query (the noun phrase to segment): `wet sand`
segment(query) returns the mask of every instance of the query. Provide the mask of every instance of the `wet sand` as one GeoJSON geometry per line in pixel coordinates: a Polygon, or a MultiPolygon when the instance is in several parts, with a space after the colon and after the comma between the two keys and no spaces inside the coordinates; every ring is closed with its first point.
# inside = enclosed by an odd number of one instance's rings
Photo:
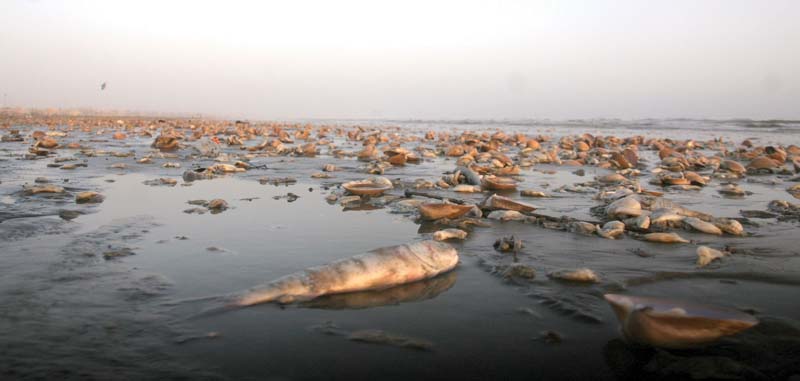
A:
{"type": "MultiPolygon", "coordinates": [[[[518,191],[499,193],[538,206],[536,214],[602,222],[609,218],[596,212],[606,204],[595,197],[602,192],[638,185],[692,210],[742,221],[746,236],[701,234],[678,227],[669,229],[692,242],[679,244],[646,243],[629,232],[615,240],[571,232],[540,219],[502,222],[482,218],[490,226],[472,228],[466,241],[448,240],[462,255],[457,270],[426,282],[378,292],[334,296],[295,305],[262,305],[218,314],[202,315],[218,301],[212,297],[244,290],[290,273],[377,248],[428,238],[444,225],[418,220],[418,212],[400,205],[405,189],[477,203],[491,193],[457,193],[434,185],[455,168],[458,158],[444,155],[464,131],[547,136],[538,153],[585,134],[626,138],[646,133],[647,138],[671,138],[676,147],[693,138],[701,147],[726,147],[726,159],[749,162],[733,154],[747,138],[756,146],[800,144],[799,124],[691,121],[608,122],[361,122],[314,123],[307,141],[301,137],[305,124],[280,126],[294,143],[282,143],[287,152],[265,149],[250,151],[224,141],[249,127],[267,135],[251,138],[243,133],[244,148],[280,138],[272,125],[206,121],[170,121],[90,118],[70,120],[16,120],[0,132],[7,137],[16,128],[23,140],[0,143],[1,277],[0,333],[5,339],[0,355],[4,377],[84,379],[185,377],[220,379],[415,378],[505,379],[650,378],[726,377],[784,379],[799,373],[800,313],[794,298],[800,284],[800,262],[796,245],[797,220],[783,216],[744,219],[739,210],[767,210],[771,200],[797,201],[786,189],[798,183],[790,160],[774,173],[751,173],[738,178],[713,177],[722,171],[711,167],[694,169],[711,180],[697,191],[650,185],[662,161],[650,144],[638,143],[639,175],[590,163],[580,166],[564,165],[578,150],[560,148],[561,164],[536,162],[520,168],[518,189],[542,190],[549,198],[523,198],[518,191]],[[757,327],[701,350],[680,351],[639,348],[621,341],[616,318],[601,296],[607,292],[679,298],[732,307],[752,313],[762,321],[757,327]],[[385,167],[382,175],[396,183],[386,195],[346,207],[326,196],[346,197],[341,183],[368,178],[379,161],[362,161],[354,157],[369,136],[386,136],[386,142],[376,141],[380,153],[393,141],[412,151],[421,146],[436,154],[415,164],[385,167]],[[249,162],[250,170],[191,182],[183,181],[184,171],[219,163],[249,162]],[[49,155],[30,157],[34,131],[65,132],[49,155]],[[590,285],[553,280],[548,273],[579,268],[591,268],[601,280],[590,285]],[[164,152],[150,146],[157,136],[177,124],[185,148],[164,152]],[[364,330],[380,330],[420,345],[392,345],[356,340],[364,330]],[[188,214],[189,200],[225,199],[230,207],[220,213],[188,214]],[[731,249],[731,254],[700,269],[695,265],[697,246],[731,249]],[[495,251],[494,240],[513,235],[526,245],[517,255],[495,251]],[[190,147],[217,135],[222,156],[203,157],[190,147]],[[39,176],[64,189],[63,194],[25,194],[39,176]],[[595,184],[594,179],[618,171],[632,181],[621,186],[595,184]],[[75,204],[75,194],[92,190],[104,195],[103,203],[75,204]],[[534,279],[506,276],[511,265],[526,265],[535,271],[534,279]],[[731,181],[750,194],[729,198],[718,191],[731,181]],[[319,151],[312,158],[290,152],[314,140],[319,151]],[[313,178],[328,163],[340,168],[327,178],[313,178]],[[201,140],[193,140],[190,124],[208,127],[201,140]],[[176,179],[175,186],[144,184],[159,177],[176,179]],[[297,182],[274,185],[269,181],[292,176],[297,182]],[[58,217],[64,210],[80,212],[73,220],[58,217]],[[361,125],[360,139],[346,135],[361,125]],[[55,164],[86,164],[63,170],[55,164]],[[114,132],[126,132],[124,140],[111,138],[114,132]],[[327,138],[335,147],[318,143],[327,138]],[[76,142],[84,149],[65,147],[76,142]],[[321,127],[328,136],[317,138],[321,127]]],[[[537,156],[523,156],[521,146],[505,142],[498,147],[516,166],[537,156]]],[[[705,157],[720,155],[720,149],[696,148],[705,157]]]]}

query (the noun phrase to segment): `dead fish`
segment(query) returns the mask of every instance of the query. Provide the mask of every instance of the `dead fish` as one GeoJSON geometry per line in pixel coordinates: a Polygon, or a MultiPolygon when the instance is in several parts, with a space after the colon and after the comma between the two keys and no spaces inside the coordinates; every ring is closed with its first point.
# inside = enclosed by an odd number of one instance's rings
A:
{"type": "Polygon", "coordinates": [[[468,234],[466,231],[459,229],[452,228],[448,229],[437,231],[433,234],[433,239],[437,241],[441,241],[451,239],[465,239],[468,234]]]}
{"type": "Polygon", "coordinates": [[[527,190],[522,190],[521,192],[520,190],[520,195],[524,197],[543,198],[547,197],[547,195],[543,192],[539,191],[527,190]]]}
{"type": "Polygon", "coordinates": [[[464,193],[474,193],[481,192],[481,190],[480,186],[472,185],[460,184],[451,189],[455,192],[464,193]]]}
{"type": "Polygon", "coordinates": [[[689,241],[681,237],[675,233],[649,233],[642,236],[643,239],[650,242],[665,243],[689,243],[689,241]]]}
{"type": "Polygon", "coordinates": [[[675,222],[683,220],[685,216],[678,214],[676,210],[672,209],[664,208],[660,208],[653,211],[650,216],[650,220],[652,224],[665,224],[671,222],[675,222]]]}
{"type": "Polygon", "coordinates": [[[457,166],[457,170],[465,177],[467,184],[477,186],[481,185],[481,180],[479,175],[474,171],[466,166],[457,166]]]}
{"type": "Polygon", "coordinates": [[[453,269],[458,263],[458,252],[451,246],[444,243],[429,240],[377,249],[367,253],[340,260],[326,265],[315,267],[277,279],[261,287],[249,291],[240,296],[236,297],[232,305],[241,307],[270,302],[287,303],[310,300],[323,295],[382,289],[430,278],[453,269]]]}
{"type": "Polygon", "coordinates": [[[743,227],[740,222],[732,219],[726,218],[715,218],[710,222],[721,230],[726,233],[732,235],[740,236],[744,235],[744,231],[743,227]]]}
{"type": "Polygon", "coordinates": [[[722,235],[722,230],[713,224],[708,222],[706,222],[694,217],[686,217],[682,220],[686,225],[696,230],[707,234],[722,235]]]}
{"type": "Polygon", "coordinates": [[[587,222],[581,221],[573,221],[567,225],[567,229],[569,232],[590,235],[597,231],[597,226],[593,224],[587,222]]]}
{"type": "Polygon", "coordinates": [[[579,269],[568,271],[560,271],[549,274],[550,277],[556,279],[573,282],[584,283],[595,283],[599,281],[599,278],[595,272],[590,269],[586,268],[579,269]]]}
{"type": "Polygon", "coordinates": [[[641,203],[637,200],[635,196],[628,196],[612,202],[606,209],[606,212],[609,218],[615,218],[636,217],[642,214],[641,203]]]}
{"type": "Polygon", "coordinates": [[[703,267],[715,260],[723,258],[726,254],[724,252],[704,246],[699,246],[696,251],[697,257],[697,261],[696,263],[698,267],[703,267]]]}
{"type": "Polygon", "coordinates": [[[758,324],[758,320],[753,316],[734,309],[710,305],[705,305],[682,301],[649,297],[628,296],[615,294],[607,294],[603,296],[614,311],[620,323],[622,333],[627,340],[635,343],[666,348],[688,348],[713,342],[724,336],[735,334],[758,324]]]}
{"type": "Polygon", "coordinates": [[[511,210],[497,210],[490,212],[487,216],[488,219],[503,221],[519,221],[525,219],[525,215],[524,215],[519,212],[511,210]]]}
{"type": "Polygon", "coordinates": [[[625,230],[625,224],[620,221],[609,221],[600,229],[597,232],[601,237],[609,239],[615,239],[623,234],[625,230]]]}
{"type": "Polygon", "coordinates": [[[628,229],[643,230],[648,230],[651,224],[650,217],[646,215],[639,215],[641,216],[626,219],[623,221],[628,229]]]}

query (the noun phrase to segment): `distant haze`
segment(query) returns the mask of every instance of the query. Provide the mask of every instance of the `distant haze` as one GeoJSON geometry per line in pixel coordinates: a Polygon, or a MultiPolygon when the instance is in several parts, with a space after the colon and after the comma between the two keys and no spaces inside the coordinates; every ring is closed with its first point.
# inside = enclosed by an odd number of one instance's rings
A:
{"type": "Polygon", "coordinates": [[[800,0],[742,1],[648,1],[322,1],[142,1],[2,0],[0,7],[0,98],[2,105],[40,107],[82,107],[207,114],[236,118],[269,119],[304,118],[558,118],[731,117],[800,119],[800,0]]]}

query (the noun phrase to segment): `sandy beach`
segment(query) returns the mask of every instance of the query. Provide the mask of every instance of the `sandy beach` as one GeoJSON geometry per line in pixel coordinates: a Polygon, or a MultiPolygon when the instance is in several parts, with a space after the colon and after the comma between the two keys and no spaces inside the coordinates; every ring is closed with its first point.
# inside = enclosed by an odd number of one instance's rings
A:
{"type": "Polygon", "coordinates": [[[800,313],[795,302],[800,279],[796,230],[800,215],[800,123],[791,121],[707,120],[526,120],[478,121],[314,120],[294,122],[231,121],[203,119],[5,114],[0,132],[0,279],[3,376],[15,378],[102,379],[289,379],[436,378],[442,374],[461,379],[680,379],[705,377],[785,380],[800,373],[800,313]],[[456,269],[431,278],[394,287],[261,304],[212,313],[227,297],[290,274],[379,248],[439,238],[445,229],[460,229],[467,237],[443,240],[459,252],[456,269]],[[640,337],[625,329],[604,296],[610,294],[664,298],[700,318],[729,319],[710,306],[742,313],[759,324],[703,345],[677,349],[633,343],[640,337]],[[438,219],[425,209],[443,202],[465,206],[461,214],[438,219]],[[377,195],[361,196],[347,183],[362,181],[382,189],[377,195]]]}

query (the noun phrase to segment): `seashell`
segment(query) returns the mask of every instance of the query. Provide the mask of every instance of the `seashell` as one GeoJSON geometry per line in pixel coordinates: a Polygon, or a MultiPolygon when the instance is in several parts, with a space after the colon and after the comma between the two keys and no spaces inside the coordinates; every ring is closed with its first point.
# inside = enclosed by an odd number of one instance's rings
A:
{"type": "Polygon", "coordinates": [[[481,203],[480,207],[484,209],[495,210],[511,210],[521,212],[531,212],[537,209],[537,207],[533,205],[511,199],[506,197],[493,194],[488,197],[481,203]]]}
{"type": "Polygon", "coordinates": [[[493,176],[484,176],[482,183],[482,188],[489,190],[515,190],[517,185],[516,181],[512,179],[493,176]]]}
{"type": "Polygon", "coordinates": [[[437,220],[443,218],[454,219],[465,215],[473,209],[473,205],[463,205],[448,203],[424,203],[419,206],[419,209],[422,219],[427,220],[437,220]]]}
{"type": "Polygon", "coordinates": [[[597,180],[598,181],[605,184],[612,184],[621,183],[627,181],[627,179],[623,176],[617,173],[611,173],[613,174],[609,174],[602,176],[598,177],[597,180]]]}
{"type": "Polygon", "coordinates": [[[342,187],[350,193],[355,195],[364,196],[378,196],[384,193],[384,192],[393,188],[391,181],[383,177],[374,177],[364,180],[352,181],[342,184],[342,187]]]}
{"type": "Polygon", "coordinates": [[[730,160],[725,160],[720,164],[720,168],[724,169],[737,174],[743,174],[746,172],[746,168],[744,166],[737,162],[730,160]]]}
{"type": "Polygon", "coordinates": [[[666,348],[689,348],[713,342],[724,336],[735,334],[758,324],[758,320],[753,316],[734,309],[710,305],[706,305],[683,301],[650,297],[629,296],[607,293],[604,297],[614,311],[620,323],[622,333],[627,340],[635,343],[666,348]]]}
{"type": "Polygon", "coordinates": [[[750,161],[747,166],[747,169],[752,169],[756,170],[763,169],[771,170],[780,166],[780,164],[774,160],[768,157],[764,156],[759,156],[750,161]]]}
{"type": "Polygon", "coordinates": [[[689,180],[692,185],[704,186],[708,184],[708,179],[700,175],[695,172],[688,171],[684,173],[684,177],[688,180],[689,180]]]}

